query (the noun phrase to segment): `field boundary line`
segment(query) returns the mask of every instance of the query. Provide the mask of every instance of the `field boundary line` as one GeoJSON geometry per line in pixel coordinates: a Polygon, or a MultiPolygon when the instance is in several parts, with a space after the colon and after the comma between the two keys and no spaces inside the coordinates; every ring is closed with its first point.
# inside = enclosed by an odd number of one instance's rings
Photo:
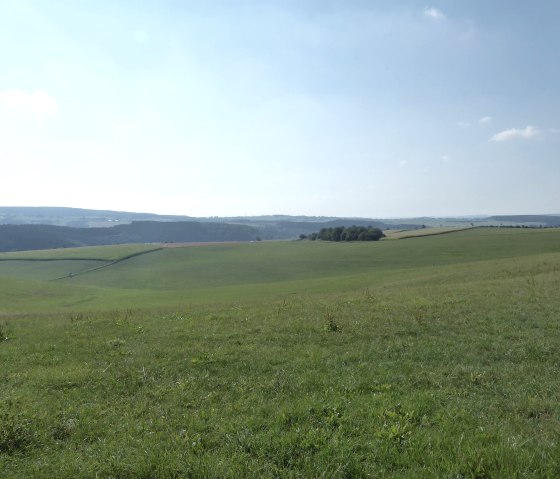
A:
{"type": "Polygon", "coordinates": [[[104,260],[108,263],[103,265],[83,271],[75,273],[70,273],[67,275],[52,279],[48,281],[56,281],[76,277],[106,268],[136,257],[148,254],[159,251],[165,249],[162,247],[152,249],[129,254],[115,260],[104,260]]]}
{"type": "MultiPolygon", "coordinates": [[[[473,227],[469,227],[454,229],[447,231],[436,232],[432,233],[424,234],[402,236],[394,239],[399,240],[405,239],[420,238],[435,236],[455,233],[470,230],[481,228],[483,228],[479,226],[475,226],[473,227]]],[[[412,231],[417,231],[416,229],[412,231]]]]}

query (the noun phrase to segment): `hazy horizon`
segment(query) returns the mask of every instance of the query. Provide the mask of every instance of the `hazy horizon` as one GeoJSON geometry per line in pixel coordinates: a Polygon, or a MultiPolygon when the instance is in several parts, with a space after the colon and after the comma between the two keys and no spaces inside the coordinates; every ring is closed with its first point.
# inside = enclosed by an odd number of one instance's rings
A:
{"type": "Polygon", "coordinates": [[[53,204],[71,207],[200,217],[215,216],[301,215],[376,218],[451,217],[518,214],[552,214],[559,209],[560,147],[560,3],[544,0],[537,5],[519,1],[421,2],[417,1],[309,0],[252,0],[203,2],[166,0],[146,5],[128,0],[71,3],[60,0],[9,0],[0,6],[0,37],[3,61],[0,65],[0,160],[3,168],[0,204],[18,206],[53,204]]]}
{"type": "Polygon", "coordinates": [[[202,216],[184,215],[168,213],[158,213],[149,211],[133,210],[119,210],[112,208],[101,209],[99,208],[87,208],[63,206],[58,205],[52,206],[22,205],[14,205],[12,206],[0,205],[0,209],[7,208],[27,208],[80,209],[95,211],[104,211],[116,213],[138,214],[142,214],[166,216],[182,216],[196,218],[205,218],[209,217],[228,218],[245,217],[288,216],[295,217],[302,216],[306,217],[343,218],[387,220],[430,218],[436,219],[440,218],[457,219],[466,219],[485,218],[497,216],[560,216],[560,213],[542,213],[538,212],[519,214],[511,214],[493,213],[489,214],[483,213],[475,214],[453,215],[438,216],[432,215],[404,216],[384,217],[372,217],[353,215],[343,216],[331,215],[327,214],[323,215],[292,215],[284,213],[267,213],[251,215],[218,215],[202,216]]]}

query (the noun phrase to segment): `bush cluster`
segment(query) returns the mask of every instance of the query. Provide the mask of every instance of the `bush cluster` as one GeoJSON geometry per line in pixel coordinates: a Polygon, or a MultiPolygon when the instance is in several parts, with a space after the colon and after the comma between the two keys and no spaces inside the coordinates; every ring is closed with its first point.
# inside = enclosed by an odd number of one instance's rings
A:
{"type": "Polygon", "coordinates": [[[340,227],[327,228],[323,228],[318,232],[307,235],[300,235],[300,239],[335,241],[376,241],[385,236],[381,230],[381,229],[370,226],[369,227],[361,226],[353,226],[349,227],[339,226],[340,227]]]}

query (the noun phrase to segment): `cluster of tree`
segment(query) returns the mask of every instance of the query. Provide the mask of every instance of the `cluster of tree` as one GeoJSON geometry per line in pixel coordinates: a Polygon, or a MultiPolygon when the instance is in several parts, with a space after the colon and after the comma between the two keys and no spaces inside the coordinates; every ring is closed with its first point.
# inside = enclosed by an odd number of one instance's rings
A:
{"type": "Polygon", "coordinates": [[[307,235],[304,234],[300,235],[300,239],[335,241],[376,241],[385,236],[380,228],[369,226],[354,226],[356,225],[348,227],[340,226],[328,228],[323,228],[318,232],[307,235]]]}

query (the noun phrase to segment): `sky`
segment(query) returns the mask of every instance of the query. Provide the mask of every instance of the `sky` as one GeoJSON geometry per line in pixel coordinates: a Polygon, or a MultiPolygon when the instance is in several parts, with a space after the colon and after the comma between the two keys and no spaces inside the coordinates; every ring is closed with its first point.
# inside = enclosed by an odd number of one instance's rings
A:
{"type": "Polygon", "coordinates": [[[61,206],[197,216],[224,216],[277,214],[382,218],[490,214],[560,214],[560,1],[448,0],[429,2],[390,0],[0,0],[0,206],[61,206]]]}

